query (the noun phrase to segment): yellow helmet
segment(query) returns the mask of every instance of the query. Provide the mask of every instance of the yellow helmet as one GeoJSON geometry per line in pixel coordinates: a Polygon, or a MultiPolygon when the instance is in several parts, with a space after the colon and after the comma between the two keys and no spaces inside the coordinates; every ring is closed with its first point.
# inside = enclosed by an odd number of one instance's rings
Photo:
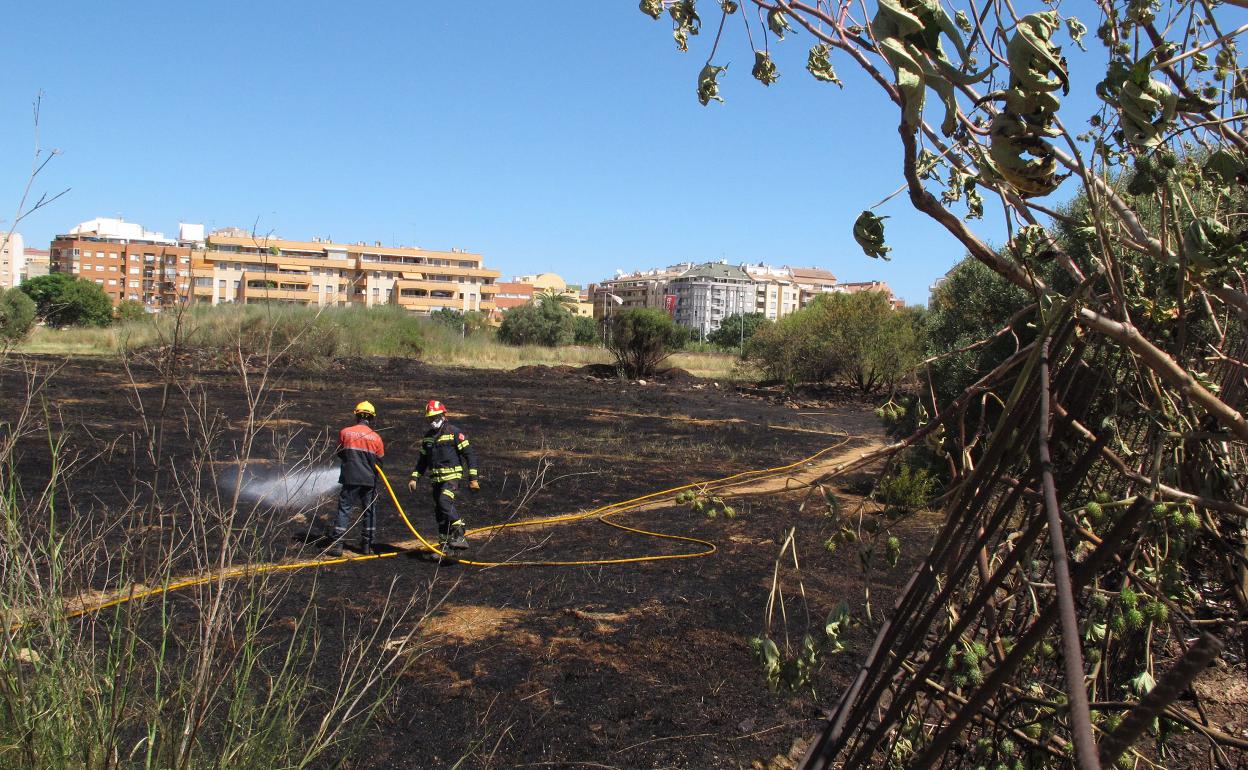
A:
{"type": "Polygon", "coordinates": [[[355,406],[354,413],[357,415],[362,415],[370,417],[376,417],[376,411],[373,405],[368,401],[362,401],[355,406]]]}

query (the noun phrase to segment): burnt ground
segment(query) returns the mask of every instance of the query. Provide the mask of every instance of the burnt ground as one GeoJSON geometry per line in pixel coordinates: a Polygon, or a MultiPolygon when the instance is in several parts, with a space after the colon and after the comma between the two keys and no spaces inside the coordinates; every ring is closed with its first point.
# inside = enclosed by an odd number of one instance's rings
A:
{"type": "MultiPolygon", "coordinates": [[[[420,644],[373,723],[359,731],[343,767],[585,767],[656,768],[747,767],[785,753],[816,730],[871,641],[870,627],[854,628],[844,653],[825,661],[810,693],[770,693],[747,642],[763,631],[775,564],[787,530],[795,528],[802,573],[782,572],[791,633],[799,640],[808,626],[796,584],[800,576],[814,628],[841,599],[861,619],[865,588],[855,559],[822,549],[830,532],[821,507],[794,493],[732,499],[740,516],[710,519],[676,504],[619,517],[622,523],[709,540],[720,550],[709,558],[575,567],[483,568],[437,563],[424,555],[409,555],[297,573],[283,600],[292,618],[311,600],[324,627],[316,670],[331,682],[340,648],[359,641],[388,591],[402,597],[427,591],[445,598],[420,625],[420,644]]],[[[414,463],[427,398],[440,398],[477,449],[483,475],[480,495],[461,494],[461,512],[472,528],[528,517],[577,512],[695,481],[791,463],[838,442],[843,452],[872,445],[883,437],[870,405],[845,395],[790,402],[768,392],[679,376],[645,384],[593,377],[584,370],[533,367],[510,372],[433,367],[410,360],[341,361],[326,370],[287,369],[266,396],[261,411],[270,415],[252,451],[258,465],[289,463],[301,454],[323,454],[358,399],[376,404],[389,473],[401,484],[414,463]]],[[[148,503],[152,468],[143,447],[153,433],[162,393],[158,371],[139,362],[130,374],[113,358],[27,359],[44,370],[59,367],[44,392],[49,427],[75,462],[64,485],[76,516],[106,522],[148,503]]],[[[174,376],[198,407],[176,390],[167,402],[161,466],[180,469],[176,485],[166,470],[159,515],[119,523],[108,536],[140,552],[169,541],[169,531],[193,532],[179,506],[177,486],[213,490],[212,482],[189,473],[205,432],[213,460],[225,465],[239,448],[249,404],[240,374],[216,361],[187,359],[174,376]]],[[[591,520],[548,527],[511,529],[477,538],[469,557],[487,561],[610,558],[687,551],[689,544],[634,536],[591,520]]],[[[901,566],[876,576],[871,595],[876,610],[887,608],[935,523],[906,524],[901,566]]],[[[48,476],[48,436],[35,434],[21,442],[19,470],[29,489],[48,476]]],[[[288,559],[300,554],[291,537],[304,530],[286,511],[274,510],[279,536],[266,541],[266,559],[288,559]]],[[[6,371],[0,419],[11,419],[20,404],[23,374],[6,371]]],[[[379,515],[379,538],[394,543],[411,539],[387,502],[379,515]]],[[[413,521],[427,536],[434,528],[424,489],[416,499],[401,493],[413,521]]],[[[174,596],[173,607],[184,615],[196,611],[189,599],[174,596]]],[[[848,487],[837,490],[846,505],[856,500],[848,487]]],[[[178,569],[194,571],[189,557],[178,569]]]]}

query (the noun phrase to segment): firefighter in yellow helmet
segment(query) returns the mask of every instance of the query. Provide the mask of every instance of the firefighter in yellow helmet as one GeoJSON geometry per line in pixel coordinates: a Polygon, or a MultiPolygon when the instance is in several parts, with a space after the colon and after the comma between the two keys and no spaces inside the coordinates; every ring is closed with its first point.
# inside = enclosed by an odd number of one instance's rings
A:
{"type": "Polygon", "coordinates": [[[379,434],[371,428],[371,423],[376,417],[376,409],[369,401],[362,401],[354,408],[355,424],[341,430],[336,454],[341,462],[339,483],[342,485],[328,552],[332,556],[341,556],[343,552],[343,540],[350,524],[351,515],[357,506],[362,509],[362,528],[359,551],[364,554],[373,553],[378,474],[377,467],[383,464],[384,444],[379,434]]]}
{"type": "Polygon", "coordinates": [[[429,422],[429,429],[423,436],[419,458],[408,485],[409,492],[416,493],[419,478],[426,475],[432,483],[432,496],[440,543],[443,548],[465,549],[469,546],[465,536],[465,522],[455,513],[455,496],[463,480],[467,477],[469,490],[479,491],[478,470],[475,454],[465,434],[446,420],[446,409],[440,401],[430,400],[426,406],[425,415],[429,422]]]}

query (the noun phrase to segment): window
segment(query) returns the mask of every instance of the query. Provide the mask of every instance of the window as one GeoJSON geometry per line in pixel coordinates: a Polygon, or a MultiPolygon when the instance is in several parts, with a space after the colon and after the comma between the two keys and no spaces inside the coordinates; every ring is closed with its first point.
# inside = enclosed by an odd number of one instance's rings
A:
{"type": "Polygon", "coordinates": [[[104,271],[104,265],[100,264],[96,264],[93,268],[97,271],[104,271]]]}
{"type": "Polygon", "coordinates": [[[96,252],[96,258],[99,259],[104,259],[105,257],[105,253],[103,252],[96,252]]]}
{"type": "Polygon", "coordinates": [[[117,280],[115,279],[109,279],[108,281],[108,285],[111,286],[116,286],[117,284],[117,280]]]}
{"type": "Polygon", "coordinates": [[[131,266],[129,269],[129,273],[133,275],[138,275],[140,272],[140,268],[137,266],[131,266]]]}
{"type": "Polygon", "coordinates": [[[95,283],[99,285],[103,285],[105,280],[101,279],[95,279],[95,283]]]}
{"type": "Polygon", "coordinates": [[[131,280],[130,282],[129,280],[129,287],[132,288],[136,288],[139,286],[139,282],[135,280],[131,280]]]}

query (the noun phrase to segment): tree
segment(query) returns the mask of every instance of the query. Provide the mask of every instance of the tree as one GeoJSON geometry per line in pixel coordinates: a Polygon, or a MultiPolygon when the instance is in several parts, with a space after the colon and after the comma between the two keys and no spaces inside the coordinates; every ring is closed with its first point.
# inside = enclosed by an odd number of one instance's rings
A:
{"type": "Polygon", "coordinates": [[[110,298],[100,287],[92,282],[80,279],[68,285],[61,296],[60,306],[49,321],[55,325],[82,326],[108,326],[113,320],[113,307],[110,298]]]}
{"type": "Polygon", "coordinates": [[[430,313],[429,318],[434,322],[448,327],[468,336],[475,334],[484,328],[486,320],[485,314],[478,311],[469,311],[465,313],[461,311],[448,308],[440,308],[430,313]]]}
{"type": "Polygon", "coordinates": [[[762,327],[747,343],[742,356],[758,365],[772,379],[792,385],[802,382],[840,382],[853,385],[865,392],[873,392],[885,387],[892,387],[911,371],[920,358],[922,331],[916,311],[894,311],[886,296],[877,292],[822,294],[805,308],[785,317],[778,324],[762,327]]]}
{"type": "Polygon", "coordinates": [[[125,300],[117,304],[114,312],[118,321],[131,321],[143,319],[148,315],[143,304],[134,300],[125,300]]]}
{"type": "Polygon", "coordinates": [[[571,312],[577,303],[577,299],[573,296],[567,293],[559,292],[552,288],[548,288],[533,296],[532,302],[540,306],[552,303],[557,305],[571,312]]]}
{"type": "Polygon", "coordinates": [[[771,323],[763,313],[739,314],[735,313],[724,318],[719,328],[707,335],[707,341],[721,348],[728,349],[739,349],[755,334],[758,329],[771,323]]]}
{"type": "Polygon", "coordinates": [[[593,318],[579,315],[574,318],[573,324],[574,344],[585,346],[596,346],[602,344],[602,338],[598,323],[593,318]]]}
{"type": "Polygon", "coordinates": [[[37,315],[50,326],[106,326],[113,321],[113,309],[111,299],[97,284],[65,273],[53,273],[28,280],[19,288],[35,301],[37,315]]]}
{"type": "Polygon", "coordinates": [[[21,284],[20,289],[30,297],[35,303],[37,317],[45,322],[57,312],[62,302],[61,297],[66,288],[77,279],[71,274],[58,272],[29,279],[21,284]]]}
{"type": "MultiPolygon", "coordinates": [[[[1019,761],[995,737],[1035,733],[1036,708],[1013,696],[1064,681],[1052,712],[1063,725],[1043,740],[1059,739],[1082,767],[1132,764],[1128,740],[1095,742],[1088,696],[1147,693],[1160,667],[1181,668],[1167,644],[1209,633],[1185,619],[1216,613],[1209,596],[1234,597],[1237,617],[1248,616],[1248,561],[1226,532],[1242,532],[1248,459],[1248,377],[1243,363],[1248,321],[1248,233],[1243,194],[1248,181],[1248,139],[1242,102],[1248,98],[1248,73],[1238,59],[1246,29],[1236,17],[1245,0],[1214,4],[1173,0],[1096,4],[1097,73],[1066,66],[1089,27],[1058,4],[1038,12],[1001,0],[973,4],[927,0],[878,0],[874,7],[751,0],[718,3],[719,23],[703,25],[694,0],[642,0],[641,10],[657,19],[667,12],[680,50],[702,29],[718,29],[696,80],[699,102],[722,101],[718,81],[734,53],[719,40],[728,17],[739,12],[754,54],[753,78],[771,86],[785,63],[784,40],[810,36],[805,68],[819,81],[842,84],[832,66],[839,52],[894,104],[905,200],[954,236],[972,258],[1004,282],[967,270],[955,305],[935,303],[932,324],[942,343],[956,339],[937,399],[921,412],[914,432],[879,453],[890,457],[922,440],[947,460],[952,478],[944,525],[921,580],[912,581],[878,640],[888,655],[874,658],[857,696],[844,699],[827,731],[810,751],[813,766],[996,766],[1019,761]],[[987,199],[1000,204],[1011,227],[1007,244],[995,248],[968,223],[982,217],[987,199]],[[1007,550],[1025,570],[983,565],[1007,550]],[[996,304],[971,288],[975,283],[1010,301],[996,304]],[[939,680],[938,687],[908,686],[915,674],[939,680]],[[1078,112],[1062,106],[1070,91],[1082,91],[1078,112]],[[1044,199],[1059,191],[1076,205],[1062,208],[1044,199]],[[1001,610],[1033,602],[1026,619],[1001,610]],[[984,678],[984,654],[992,655],[995,676],[984,678]],[[1040,584],[1055,586],[1055,597],[1036,594],[1040,584]],[[994,705],[971,714],[967,702],[994,705]]],[[[792,337],[793,347],[771,346],[785,375],[826,364],[824,335],[801,333],[825,320],[811,315],[756,335],[756,348],[792,337]]],[[[888,258],[882,202],[856,215],[851,234],[869,257],[888,258]]],[[[1148,722],[1156,713],[1130,705],[1099,723],[1148,722]]],[[[858,520],[864,550],[888,526],[858,520]]],[[[1210,751],[1220,756],[1239,744],[1209,735],[1210,751]]],[[[1161,755],[1168,737],[1164,717],[1156,723],[1161,755]]],[[[869,201],[895,183],[881,178],[869,201]]]]}
{"type": "Polygon", "coordinates": [[[9,342],[15,342],[24,338],[29,332],[34,323],[36,315],[36,304],[27,294],[17,288],[12,288],[0,293],[0,339],[9,342]]]}
{"type": "Polygon", "coordinates": [[[574,339],[574,316],[558,302],[548,302],[540,304],[526,304],[508,310],[504,313],[498,334],[500,341],[513,345],[541,345],[552,347],[571,344],[574,339]]]}
{"type": "Polygon", "coordinates": [[[612,317],[607,349],[615,356],[617,367],[624,376],[632,378],[648,377],[653,375],[659,365],[679,347],[682,336],[681,331],[666,312],[655,309],[635,309],[623,310],[612,317]]]}

